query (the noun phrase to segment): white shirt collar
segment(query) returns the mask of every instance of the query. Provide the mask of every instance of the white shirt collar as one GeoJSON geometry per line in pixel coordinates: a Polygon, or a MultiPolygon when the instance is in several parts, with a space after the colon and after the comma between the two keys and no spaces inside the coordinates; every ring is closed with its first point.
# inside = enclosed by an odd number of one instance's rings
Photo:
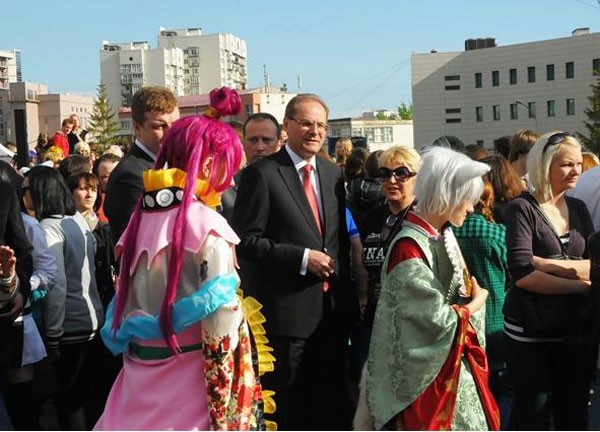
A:
{"type": "Polygon", "coordinates": [[[304,160],[303,158],[296,153],[286,144],[284,148],[285,148],[293,162],[295,167],[297,171],[300,171],[305,165],[310,164],[313,168],[316,173],[316,156],[313,155],[309,161],[304,160]]]}
{"type": "Polygon", "coordinates": [[[151,157],[153,161],[156,161],[157,155],[156,155],[153,153],[139,141],[140,140],[136,138],[135,143],[140,149],[150,157],[151,157]]]}

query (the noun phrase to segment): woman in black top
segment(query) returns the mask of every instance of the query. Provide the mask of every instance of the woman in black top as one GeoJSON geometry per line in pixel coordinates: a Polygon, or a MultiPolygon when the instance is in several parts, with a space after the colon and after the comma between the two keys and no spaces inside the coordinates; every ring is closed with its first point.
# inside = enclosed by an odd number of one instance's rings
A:
{"type": "Polygon", "coordinates": [[[375,310],[380,290],[380,281],[381,267],[385,258],[388,244],[394,236],[414,202],[414,195],[415,177],[421,166],[421,159],[415,148],[404,146],[396,146],[388,149],[379,156],[379,175],[381,182],[383,194],[386,200],[365,215],[364,219],[357,223],[363,247],[362,260],[368,274],[368,293],[359,293],[359,301],[362,320],[361,341],[363,364],[368,354],[371,332],[375,310]]]}
{"type": "Polygon", "coordinates": [[[530,151],[527,166],[530,183],[535,190],[532,194],[525,193],[511,202],[505,212],[507,228],[508,262],[513,284],[507,295],[504,310],[509,359],[508,366],[515,383],[514,427],[518,430],[547,430],[553,425],[556,430],[582,430],[586,428],[586,410],[589,393],[590,359],[584,349],[585,344],[581,337],[588,326],[589,317],[585,316],[586,296],[589,292],[589,274],[590,264],[587,258],[586,240],[593,231],[592,221],[584,202],[564,195],[566,191],[574,188],[581,172],[581,147],[577,140],[564,132],[547,133],[539,138],[530,151]]]}

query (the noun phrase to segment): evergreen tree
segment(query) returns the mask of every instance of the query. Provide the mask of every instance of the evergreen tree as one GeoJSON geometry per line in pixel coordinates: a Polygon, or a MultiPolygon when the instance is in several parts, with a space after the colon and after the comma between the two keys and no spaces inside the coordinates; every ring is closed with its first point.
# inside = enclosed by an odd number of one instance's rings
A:
{"type": "Polygon", "coordinates": [[[589,107],[584,111],[588,120],[583,122],[588,132],[587,136],[577,132],[577,135],[583,145],[590,151],[600,155],[600,70],[594,70],[595,82],[589,86],[592,88],[592,95],[588,97],[589,103],[589,107]]]}
{"type": "Polygon", "coordinates": [[[119,130],[115,118],[115,114],[109,102],[105,83],[100,83],[97,88],[97,96],[94,101],[93,111],[90,117],[89,132],[96,138],[96,150],[99,154],[111,145],[114,137],[119,130]]]}

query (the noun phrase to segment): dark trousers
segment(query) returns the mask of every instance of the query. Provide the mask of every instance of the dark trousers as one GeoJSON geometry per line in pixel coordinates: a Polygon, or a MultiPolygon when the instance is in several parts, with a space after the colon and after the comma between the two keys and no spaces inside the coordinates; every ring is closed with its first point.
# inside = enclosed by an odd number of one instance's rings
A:
{"type": "Polygon", "coordinates": [[[262,378],[263,389],[274,390],[277,409],[273,419],[278,424],[278,430],[350,430],[354,407],[348,390],[347,369],[347,339],[337,335],[331,326],[323,323],[309,339],[280,336],[269,336],[269,341],[276,359],[274,372],[265,374],[262,378]]]}
{"type": "Polygon", "coordinates": [[[64,431],[71,429],[68,419],[70,415],[83,408],[83,401],[87,393],[81,374],[81,371],[85,357],[88,342],[80,342],[69,344],[60,344],[60,357],[54,363],[54,370],[58,384],[58,390],[55,399],[58,411],[59,420],[64,431]]]}
{"type": "Polygon", "coordinates": [[[587,405],[589,397],[590,379],[589,361],[581,353],[580,347],[565,342],[543,343],[527,343],[508,339],[508,368],[514,384],[515,402],[513,409],[514,426],[516,430],[549,430],[552,425],[555,430],[585,430],[587,426],[587,405]]]}

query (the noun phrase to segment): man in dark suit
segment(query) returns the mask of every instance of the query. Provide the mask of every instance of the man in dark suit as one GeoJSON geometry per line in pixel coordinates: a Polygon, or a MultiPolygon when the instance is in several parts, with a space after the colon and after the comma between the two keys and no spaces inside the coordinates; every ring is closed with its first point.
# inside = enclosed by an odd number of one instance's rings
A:
{"type": "Polygon", "coordinates": [[[153,167],[164,135],[171,123],[179,118],[179,111],[177,101],[172,92],[167,88],[156,86],[143,87],[135,93],[132,102],[131,110],[136,138],[129,153],[124,157],[111,174],[107,187],[104,205],[104,211],[109,221],[115,245],[126,228],[138,199],[143,192],[142,172],[153,167]]]}
{"type": "MultiPolygon", "coordinates": [[[[267,156],[276,152],[281,148],[280,133],[280,126],[276,118],[272,114],[262,112],[253,114],[247,118],[246,122],[242,126],[242,132],[241,139],[247,164],[251,164],[267,156]]],[[[234,177],[235,184],[223,193],[222,198],[221,213],[227,220],[231,224],[233,220],[233,212],[237,195],[238,186],[241,178],[242,170],[240,170],[234,177]]]]}
{"type": "Polygon", "coordinates": [[[245,292],[257,298],[264,306],[267,334],[276,359],[274,373],[263,376],[263,388],[274,390],[277,409],[274,419],[280,430],[320,430],[349,429],[352,408],[345,384],[345,355],[347,348],[347,310],[352,303],[348,275],[349,241],[346,228],[343,180],[341,170],[335,165],[315,156],[324,142],[327,129],[328,108],[321,98],[312,94],[300,94],[291,100],[286,108],[284,126],[288,136],[288,144],[279,151],[244,168],[234,211],[234,227],[242,239],[236,251],[243,260],[242,287],[245,292]]]}

